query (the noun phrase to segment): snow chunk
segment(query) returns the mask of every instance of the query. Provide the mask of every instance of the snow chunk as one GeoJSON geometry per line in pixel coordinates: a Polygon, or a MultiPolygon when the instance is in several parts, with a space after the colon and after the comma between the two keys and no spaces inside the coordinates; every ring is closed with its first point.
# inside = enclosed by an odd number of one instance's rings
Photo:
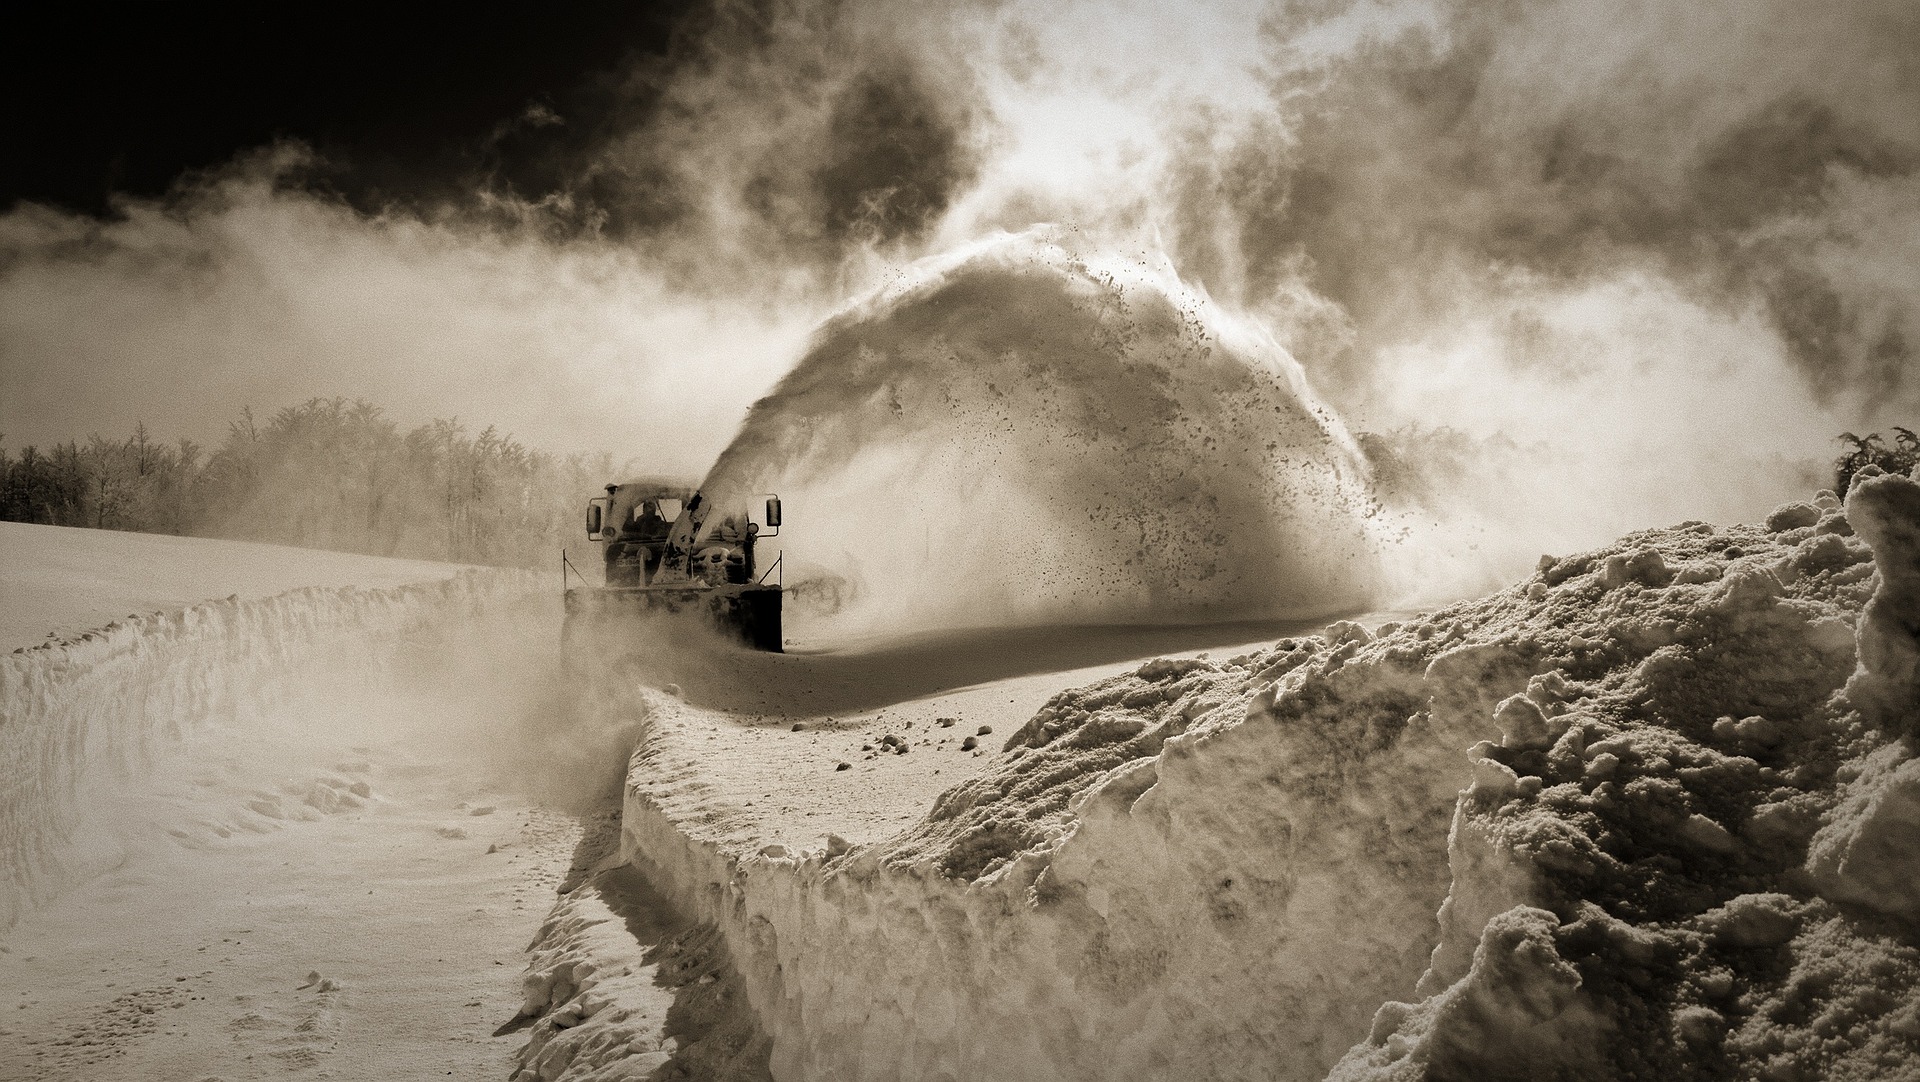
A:
{"type": "Polygon", "coordinates": [[[1821,517],[1821,509],[1813,503],[1795,502],[1778,506],[1768,515],[1765,524],[1768,531],[1776,534],[1795,529],[1815,525],[1821,517]]]}
{"type": "Polygon", "coordinates": [[[1514,749],[1547,748],[1552,742],[1546,717],[1539,705],[1524,693],[1504,699],[1495,710],[1494,719],[1503,732],[1502,745],[1514,749]]]}
{"type": "Polygon", "coordinates": [[[1790,941],[1797,932],[1801,916],[1806,907],[1789,896],[1781,893],[1760,893],[1739,895],[1700,918],[1698,925],[1721,944],[1739,947],[1775,947],[1790,941]]]}
{"type": "Polygon", "coordinates": [[[1907,758],[1905,749],[1897,745],[1880,752],[1865,771],[1848,788],[1830,823],[1814,837],[1807,862],[1822,895],[1834,900],[1861,904],[1885,912],[1920,918],[1920,806],[1920,759],[1907,758]]]}
{"type": "Polygon", "coordinates": [[[1652,587],[1666,586],[1675,577],[1657,550],[1645,548],[1628,554],[1610,556],[1603,562],[1602,581],[1608,589],[1616,589],[1630,582],[1652,587]]]}
{"type": "Polygon", "coordinates": [[[1555,938],[1560,922],[1551,912],[1519,905],[1489,920],[1467,975],[1449,989],[1418,1006],[1390,1002],[1376,1015],[1369,1039],[1346,1054],[1327,1077],[1327,1082],[1393,1082],[1424,1078],[1549,1078],[1589,1064],[1601,1030],[1594,1013],[1582,1001],[1580,971],[1561,955],[1555,938]]]}
{"type": "Polygon", "coordinates": [[[1847,686],[1848,699],[1895,732],[1920,737],[1920,483],[1895,475],[1884,474],[1856,482],[1849,491],[1846,506],[1848,520],[1872,550],[1879,583],[1861,618],[1858,634],[1860,670],[1847,686]]]}

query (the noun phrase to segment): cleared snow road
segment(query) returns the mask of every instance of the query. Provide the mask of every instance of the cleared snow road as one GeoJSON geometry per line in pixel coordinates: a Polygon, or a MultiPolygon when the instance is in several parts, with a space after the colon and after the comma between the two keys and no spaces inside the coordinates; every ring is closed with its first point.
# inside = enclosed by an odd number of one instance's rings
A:
{"type": "MultiPolygon", "coordinates": [[[[1327,619],[1205,625],[964,629],[873,641],[842,642],[773,655],[726,649],[663,649],[655,642],[638,661],[653,686],[675,685],[694,711],[656,719],[655,742],[673,747],[670,756],[700,763],[705,806],[724,811],[744,847],[816,845],[829,832],[857,845],[889,837],[928,809],[940,792],[984,768],[996,750],[1055,693],[1128,671],[1149,658],[1210,653],[1225,657],[1322,629],[1327,619]]],[[[1378,612],[1356,618],[1370,628],[1405,614],[1378,612]]]]}

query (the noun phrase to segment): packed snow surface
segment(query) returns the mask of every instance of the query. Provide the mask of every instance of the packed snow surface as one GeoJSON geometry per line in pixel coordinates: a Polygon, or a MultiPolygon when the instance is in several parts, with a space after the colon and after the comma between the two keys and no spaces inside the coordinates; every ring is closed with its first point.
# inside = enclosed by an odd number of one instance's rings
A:
{"type": "MultiPolygon", "coordinates": [[[[277,1078],[299,1070],[340,1077],[506,1077],[523,1034],[501,1027],[521,1006],[520,952],[567,874],[581,824],[565,808],[579,781],[534,755],[545,740],[558,612],[549,578],[525,573],[366,560],[374,586],[306,585],[283,593],[190,603],[0,656],[0,1080],[277,1078]]],[[[156,584],[233,596],[354,569],[354,557],[271,549],[280,567],[246,566],[226,543],[181,539],[143,550],[139,538],[107,534],[96,551],[122,558],[141,551],[156,584]]],[[[41,584],[70,572],[76,610],[90,602],[91,570],[36,568],[41,584]]],[[[161,605],[170,594],[129,580],[144,602],[161,605]]]]}
{"type": "Polygon", "coordinates": [[[442,580],[462,571],[461,565],[357,555],[258,543],[0,522],[0,649],[7,650],[76,635],[118,621],[159,610],[174,610],[216,598],[258,599],[302,587],[388,587],[442,580]]]}
{"type": "MultiPolygon", "coordinates": [[[[1607,549],[1544,560],[1533,577],[1498,594],[1370,630],[1349,622],[1223,658],[1168,657],[1054,696],[979,761],[915,742],[908,756],[963,763],[963,777],[899,830],[836,834],[751,815],[722,758],[701,752],[754,722],[657,693],[621,697],[656,735],[632,761],[622,818],[624,853],[686,916],[715,930],[758,1037],[732,1041],[737,1063],[780,1079],[1512,1079],[1563,1078],[1858,1079],[1920,1076],[1920,835],[1915,756],[1920,484],[1885,475],[1858,484],[1843,509],[1831,495],[1778,509],[1763,526],[1688,524],[1630,535],[1607,549]]],[[[807,741],[794,772],[820,770],[817,737],[766,726],[764,741],[807,741]]]]}
{"type": "Polygon", "coordinates": [[[496,1032],[519,1008],[521,951],[551,904],[578,833],[573,819],[531,804],[509,786],[488,785],[385,734],[361,730],[326,758],[318,740],[301,749],[323,756],[262,778],[225,755],[197,767],[198,783],[126,800],[124,809],[165,824],[110,871],[21,918],[0,942],[0,1078],[9,1082],[131,1082],[278,1079],[297,1073],[353,1079],[506,1078],[523,1034],[496,1032]],[[340,782],[339,802],[322,809],[311,794],[340,782]]]}

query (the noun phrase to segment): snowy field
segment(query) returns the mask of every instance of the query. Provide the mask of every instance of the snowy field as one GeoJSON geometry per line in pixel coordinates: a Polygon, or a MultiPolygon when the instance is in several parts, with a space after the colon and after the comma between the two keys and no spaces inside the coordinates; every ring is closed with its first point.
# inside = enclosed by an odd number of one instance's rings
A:
{"type": "Polygon", "coordinates": [[[303,587],[383,587],[443,580],[461,571],[460,565],[364,556],[257,543],[0,522],[0,646],[7,650],[85,632],[134,615],[169,610],[232,595],[251,600],[303,587]]]}

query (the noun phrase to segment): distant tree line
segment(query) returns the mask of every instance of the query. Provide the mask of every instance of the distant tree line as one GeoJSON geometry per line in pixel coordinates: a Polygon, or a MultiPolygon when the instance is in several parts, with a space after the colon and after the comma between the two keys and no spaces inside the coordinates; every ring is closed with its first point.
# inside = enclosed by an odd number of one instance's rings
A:
{"type": "Polygon", "coordinates": [[[1845,496],[1855,474],[1870,464],[1891,473],[1910,474],[1920,461],[1920,436],[1906,428],[1895,426],[1891,445],[1877,432],[1863,437],[1844,432],[1838,439],[1851,447],[1835,461],[1836,491],[1841,497],[1845,496]]]}
{"type": "Polygon", "coordinates": [[[189,439],[166,444],[152,439],[143,423],[127,439],[92,438],[12,453],[0,446],[0,520],[259,541],[379,555],[538,568],[550,567],[562,545],[575,542],[584,499],[613,476],[610,454],[557,456],[529,449],[490,426],[475,434],[454,420],[435,420],[406,432],[369,402],[316,398],[258,423],[249,409],[210,454],[189,439]]]}

